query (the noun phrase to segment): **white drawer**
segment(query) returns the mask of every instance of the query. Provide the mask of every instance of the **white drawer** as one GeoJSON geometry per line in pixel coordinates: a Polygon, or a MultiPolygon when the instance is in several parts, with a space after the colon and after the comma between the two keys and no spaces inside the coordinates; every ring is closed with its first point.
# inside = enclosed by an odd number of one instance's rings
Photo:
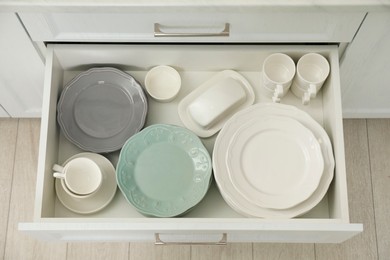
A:
{"type": "MultiPolygon", "coordinates": [[[[156,232],[171,239],[178,235],[191,239],[200,234],[202,239],[209,240],[226,233],[228,242],[257,242],[261,241],[278,242],[341,242],[362,231],[362,225],[349,222],[340,93],[338,55],[337,46],[239,45],[106,45],[49,44],[46,63],[43,111],[42,117],[35,211],[35,219],[33,223],[21,223],[19,228],[40,238],[54,240],[107,240],[154,241],[156,232]],[[331,75],[316,98],[307,106],[302,106],[299,99],[290,92],[286,97],[282,99],[282,103],[294,105],[306,111],[325,128],[332,142],[336,164],[335,176],[330,188],[323,200],[312,210],[299,218],[280,220],[243,217],[230,208],[224,201],[214,183],[202,202],[185,216],[176,218],[150,218],[142,216],[128,203],[119,191],[110,205],[100,212],[90,215],[79,215],[71,212],[62,206],[56,197],[51,168],[54,163],[61,163],[72,155],[81,151],[64,138],[56,121],[56,104],[62,88],[67,82],[79,73],[91,67],[103,65],[115,66],[133,75],[139,82],[143,82],[146,72],[153,66],[163,64],[171,65],[178,69],[182,77],[182,89],[178,97],[171,103],[159,103],[149,99],[149,113],[147,119],[147,125],[160,122],[182,125],[177,112],[178,102],[192,90],[217,72],[226,69],[233,69],[245,76],[255,89],[257,103],[266,102],[266,98],[259,93],[261,85],[260,74],[262,62],[269,54],[282,51],[288,54],[296,61],[306,52],[318,52],[327,57],[331,66],[331,75]]],[[[211,151],[215,138],[202,139],[207,148],[211,151]]],[[[107,156],[115,163],[118,156],[117,152],[107,156]]]]}
{"type": "Polygon", "coordinates": [[[151,8],[143,10],[130,10],[113,13],[96,13],[80,12],[76,13],[62,12],[40,13],[23,13],[19,14],[33,41],[43,41],[48,42],[61,41],[129,42],[277,42],[351,42],[365,16],[364,12],[332,12],[319,9],[299,9],[295,10],[289,9],[280,9],[276,10],[245,6],[238,8],[214,8],[193,9],[173,7],[151,8]],[[170,37],[154,37],[156,23],[161,25],[161,31],[168,33],[189,33],[193,35],[170,37]],[[209,33],[220,33],[227,22],[229,24],[228,35],[222,36],[210,36],[209,33]],[[200,37],[199,33],[204,35],[200,37]]]}

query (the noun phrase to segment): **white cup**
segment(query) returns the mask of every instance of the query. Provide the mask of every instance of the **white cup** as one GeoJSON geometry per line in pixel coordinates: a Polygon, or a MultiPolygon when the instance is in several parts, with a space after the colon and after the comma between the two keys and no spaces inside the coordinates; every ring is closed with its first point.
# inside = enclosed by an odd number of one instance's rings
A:
{"type": "Polygon", "coordinates": [[[328,62],[325,57],[319,54],[315,53],[308,53],[300,58],[297,64],[297,74],[294,80],[294,82],[291,88],[292,92],[298,97],[302,98],[302,104],[307,105],[310,101],[311,98],[315,98],[319,90],[320,90],[328,76],[330,71],[330,67],[328,62]]]}
{"type": "Polygon", "coordinates": [[[77,198],[84,198],[89,196],[96,192],[100,188],[103,178],[101,170],[99,166],[92,160],[88,158],[84,157],[79,157],[69,161],[63,166],[55,164],[53,167],[54,172],[53,175],[56,178],[60,178],[63,187],[66,192],[70,195],[77,198]]]}
{"type": "Polygon", "coordinates": [[[263,87],[267,90],[266,93],[272,93],[272,100],[275,102],[279,102],[282,97],[286,95],[290,87],[295,74],[296,69],[295,64],[291,57],[285,54],[281,53],[274,53],[266,58],[263,64],[263,87]]]}

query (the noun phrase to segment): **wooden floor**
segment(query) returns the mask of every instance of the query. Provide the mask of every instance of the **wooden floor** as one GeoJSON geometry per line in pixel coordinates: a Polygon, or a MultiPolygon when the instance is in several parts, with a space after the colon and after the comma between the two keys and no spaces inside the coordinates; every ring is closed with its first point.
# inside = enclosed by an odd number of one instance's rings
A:
{"type": "Polygon", "coordinates": [[[0,259],[21,260],[34,259],[83,259],[171,259],[230,259],[234,260],[249,259],[313,259],[350,260],[390,259],[390,120],[344,120],[344,127],[351,222],[364,223],[364,232],[343,244],[268,244],[256,243],[230,244],[226,246],[156,246],[152,244],[138,243],[54,243],[35,241],[17,230],[18,222],[32,221],[33,215],[33,207],[38,150],[40,121],[36,119],[0,119],[0,240],[0,259]]]}

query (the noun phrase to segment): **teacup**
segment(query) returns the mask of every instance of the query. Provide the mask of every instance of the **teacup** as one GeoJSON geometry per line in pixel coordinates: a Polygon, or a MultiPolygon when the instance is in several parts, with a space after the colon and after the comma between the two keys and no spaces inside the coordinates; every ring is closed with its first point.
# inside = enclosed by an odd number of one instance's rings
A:
{"type": "Polygon", "coordinates": [[[78,198],[85,198],[90,196],[96,192],[100,187],[103,179],[102,172],[98,164],[94,161],[86,157],[79,157],[73,159],[69,161],[63,166],[55,164],[53,167],[54,172],[53,177],[61,179],[61,183],[64,189],[70,196],[78,198]]]}
{"type": "Polygon", "coordinates": [[[275,102],[280,102],[281,98],[286,95],[291,85],[293,79],[295,75],[296,69],[295,64],[291,57],[285,54],[281,53],[274,53],[266,58],[263,64],[263,86],[267,93],[272,93],[272,100],[275,102]]]}
{"type": "Polygon", "coordinates": [[[294,82],[291,88],[292,92],[298,97],[302,98],[302,104],[307,105],[310,101],[311,98],[315,98],[319,90],[320,90],[328,76],[330,71],[330,67],[328,62],[325,57],[319,54],[315,53],[308,53],[300,58],[297,64],[297,74],[294,80],[294,82]]]}

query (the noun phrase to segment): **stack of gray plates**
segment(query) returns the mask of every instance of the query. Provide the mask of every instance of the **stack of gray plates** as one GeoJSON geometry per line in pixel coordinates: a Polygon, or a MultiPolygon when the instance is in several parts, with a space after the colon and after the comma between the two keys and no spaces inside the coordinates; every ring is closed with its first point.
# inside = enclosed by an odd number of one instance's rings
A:
{"type": "Polygon", "coordinates": [[[130,75],[120,70],[108,67],[102,68],[93,68],[80,74],[67,84],[61,94],[57,107],[57,120],[61,128],[63,133],[68,140],[79,147],[83,150],[99,153],[103,153],[115,151],[120,149],[129,137],[140,131],[144,124],[148,108],[147,103],[147,99],[140,84],[130,75]]]}

